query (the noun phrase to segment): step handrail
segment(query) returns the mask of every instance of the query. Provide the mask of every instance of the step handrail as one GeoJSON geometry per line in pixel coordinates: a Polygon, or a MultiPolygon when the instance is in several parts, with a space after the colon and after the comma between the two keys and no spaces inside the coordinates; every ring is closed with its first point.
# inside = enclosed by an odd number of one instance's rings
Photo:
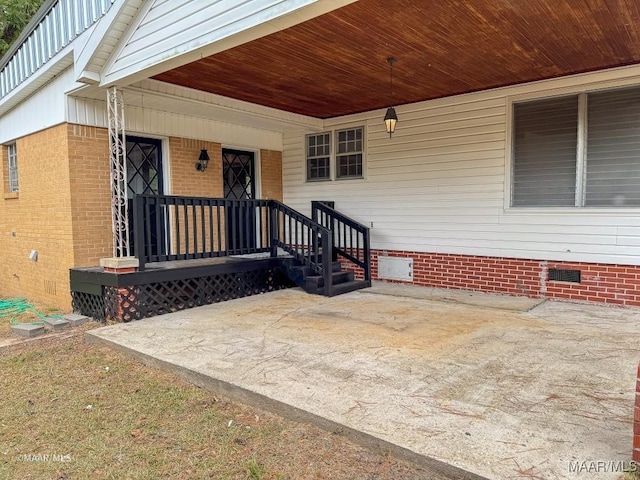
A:
{"type": "Polygon", "coordinates": [[[275,200],[269,200],[271,230],[270,234],[271,256],[277,256],[278,247],[285,251],[316,274],[322,275],[324,283],[324,295],[331,296],[333,285],[332,270],[333,254],[332,235],[330,231],[319,223],[284,204],[275,200]]]}
{"type": "Polygon", "coordinates": [[[332,253],[343,257],[363,270],[364,280],[370,283],[371,279],[370,231],[368,227],[345,215],[333,208],[333,202],[320,201],[311,201],[313,220],[331,231],[332,247],[332,253]]]}
{"type": "Polygon", "coordinates": [[[315,274],[324,277],[324,294],[330,296],[333,288],[332,273],[333,249],[332,233],[322,225],[279,201],[262,199],[234,199],[161,195],[135,195],[133,201],[133,234],[135,255],[139,261],[139,270],[144,270],[146,264],[151,263],[269,252],[272,257],[278,256],[278,248],[283,249],[315,274]]]}

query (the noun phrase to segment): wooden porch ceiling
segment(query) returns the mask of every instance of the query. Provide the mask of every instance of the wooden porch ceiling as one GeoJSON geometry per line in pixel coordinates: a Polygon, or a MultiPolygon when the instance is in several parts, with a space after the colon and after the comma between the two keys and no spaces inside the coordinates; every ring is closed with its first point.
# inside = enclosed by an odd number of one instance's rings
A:
{"type": "Polygon", "coordinates": [[[395,56],[393,104],[397,105],[474,91],[640,62],[640,1],[631,0],[360,0],[345,7],[285,30],[155,76],[159,80],[288,111],[320,118],[327,118],[386,107],[390,104],[388,56],[395,56]]]}

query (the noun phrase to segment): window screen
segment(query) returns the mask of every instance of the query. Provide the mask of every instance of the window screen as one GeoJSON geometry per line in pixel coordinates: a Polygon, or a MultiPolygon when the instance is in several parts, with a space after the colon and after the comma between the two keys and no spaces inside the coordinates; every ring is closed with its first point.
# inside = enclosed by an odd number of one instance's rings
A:
{"type": "Polygon", "coordinates": [[[588,94],[587,99],[588,120],[585,201],[585,206],[640,206],[640,89],[630,89],[588,94]]]}
{"type": "Polygon", "coordinates": [[[514,105],[514,151],[512,197],[512,206],[574,206],[576,186],[576,160],[578,117],[578,96],[572,96],[518,104],[514,105]]]}

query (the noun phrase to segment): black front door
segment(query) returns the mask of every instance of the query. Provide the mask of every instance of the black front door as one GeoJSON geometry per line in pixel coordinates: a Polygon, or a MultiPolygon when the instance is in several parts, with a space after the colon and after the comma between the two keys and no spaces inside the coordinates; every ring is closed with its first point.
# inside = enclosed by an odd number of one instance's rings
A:
{"type": "MultiPolygon", "coordinates": [[[[254,153],[236,150],[223,149],[222,153],[223,165],[223,176],[224,198],[232,200],[246,200],[255,198],[255,164],[254,153]]],[[[249,204],[244,205],[240,202],[234,202],[231,207],[227,209],[226,216],[227,226],[226,231],[227,249],[239,253],[256,247],[256,210],[249,204]]]]}
{"type": "MultiPolygon", "coordinates": [[[[127,195],[129,206],[129,224],[130,232],[133,232],[133,198],[135,194],[163,195],[163,176],[161,140],[130,136],[126,136],[127,169],[127,195]]],[[[145,246],[151,249],[151,254],[155,255],[166,252],[166,227],[162,218],[157,218],[156,212],[153,208],[149,214],[150,218],[144,218],[145,222],[150,222],[150,229],[151,235],[149,240],[150,245],[145,246]]],[[[133,245],[133,237],[131,233],[130,238],[131,252],[134,252],[133,245]]]]}

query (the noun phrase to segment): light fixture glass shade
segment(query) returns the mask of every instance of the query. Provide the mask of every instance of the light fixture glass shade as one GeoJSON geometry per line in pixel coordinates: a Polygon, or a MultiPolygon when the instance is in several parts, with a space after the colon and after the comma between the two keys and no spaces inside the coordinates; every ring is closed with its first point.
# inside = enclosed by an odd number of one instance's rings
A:
{"type": "Polygon", "coordinates": [[[208,163],[210,159],[208,153],[206,149],[202,149],[197,163],[196,164],[196,168],[197,170],[202,171],[206,170],[208,163]]]}
{"type": "Polygon", "coordinates": [[[384,120],[386,126],[386,130],[391,139],[391,137],[395,130],[396,124],[398,120],[397,115],[393,107],[389,107],[385,115],[384,120]]]}

